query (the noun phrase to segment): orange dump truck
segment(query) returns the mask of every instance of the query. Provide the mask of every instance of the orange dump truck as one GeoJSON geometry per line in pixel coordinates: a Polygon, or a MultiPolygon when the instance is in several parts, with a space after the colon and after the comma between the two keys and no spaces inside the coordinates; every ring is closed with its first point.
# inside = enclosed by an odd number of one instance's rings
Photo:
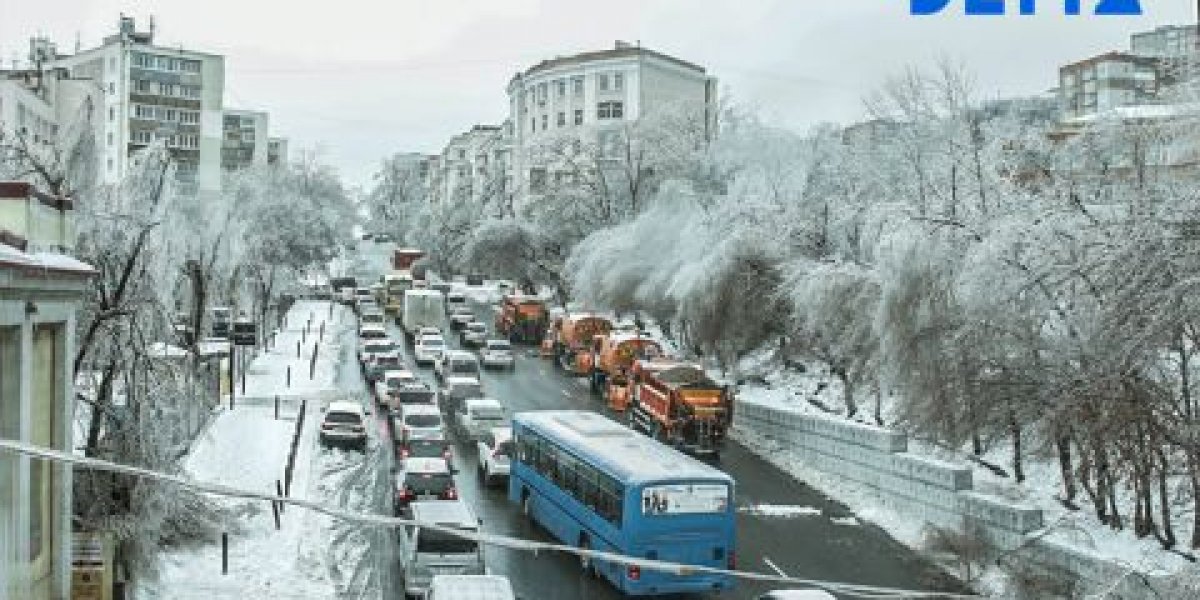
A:
{"type": "Polygon", "coordinates": [[[699,365],[662,359],[635,361],[630,370],[628,418],[630,426],[682,451],[703,456],[714,456],[719,453],[732,422],[733,396],[728,388],[712,380],[699,365]]]}
{"type": "Polygon", "coordinates": [[[496,317],[496,330],[510,341],[516,343],[539,343],[544,336],[547,328],[547,308],[543,301],[536,297],[513,294],[504,296],[499,312],[496,317]]]}
{"type": "Polygon", "coordinates": [[[593,337],[591,388],[593,392],[601,392],[609,406],[615,411],[623,411],[629,400],[629,380],[630,368],[636,360],[662,357],[664,352],[658,342],[637,332],[616,331],[604,336],[593,337]]]}
{"type": "Polygon", "coordinates": [[[593,358],[591,351],[594,337],[599,336],[606,336],[612,331],[613,325],[611,319],[590,313],[581,313],[559,317],[552,328],[554,335],[553,354],[558,365],[573,375],[580,376],[588,375],[592,372],[593,358]]]}

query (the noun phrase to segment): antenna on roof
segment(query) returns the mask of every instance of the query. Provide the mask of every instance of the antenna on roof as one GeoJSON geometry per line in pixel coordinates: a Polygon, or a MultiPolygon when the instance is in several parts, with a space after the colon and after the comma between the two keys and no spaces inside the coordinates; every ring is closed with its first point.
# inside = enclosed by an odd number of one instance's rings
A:
{"type": "Polygon", "coordinates": [[[81,34],[77,29],[75,39],[75,47],[74,52],[77,54],[81,52],[81,34]]]}

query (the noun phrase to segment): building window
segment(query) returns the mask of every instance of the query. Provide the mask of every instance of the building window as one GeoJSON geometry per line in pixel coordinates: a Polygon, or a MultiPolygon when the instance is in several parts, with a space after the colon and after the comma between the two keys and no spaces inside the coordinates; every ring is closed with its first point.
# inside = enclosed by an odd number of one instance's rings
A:
{"type": "Polygon", "coordinates": [[[618,101],[612,101],[610,102],[602,102],[598,104],[597,117],[599,119],[619,119],[623,118],[623,103],[618,101]]]}
{"type": "Polygon", "coordinates": [[[547,83],[541,83],[538,87],[538,96],[539,104],[544,104],[546,100],[548,94],[547,87],[547,83]]]}
{"type": "Polygon", "coordinates": [[[577,76],[572,78],[573,95],[578,96],[582,96],[584,92],[584,78],[581,76],[577,76]]]}
{"type": "Polygon", "coordinates": [[[543,193],[546,186],[546,170],[543,168],[534,168],[529,170],[529,183],[531,193],[543,193]]]}
{"type": "Polygon", "coordinates": [[[566,93],[566,79],[560,79],[556,81],[557,93],[560,98],[565,97],[566,93]]]}
{"type": "Polygon", "coordinates": [[[107,136],[107,145],[112,147],[113,143],[113,133],[108,131],[107,136]]]}
{"type": "Polygon", "coordinates": [[[116,58],[114,57],[109,57],[108,63],[108,67],[109,71],[116,71],[116,58]]]}
{"type": "Polygon", "coordinates": [[[185,98],[190,98],[192,99],[199,98],[200,94],[200,86],[182,85],[180,88],[180,95],[185,98]]]}
{"type": "Polygon", "coordinates": [[[107,161],[107,168],[109,172],[113,172],[113,162],[112,158],[108,158],[107,161]]]}
{"type": "Polygon", "coordinates": [[[561,127],[566,125],[566,119],[565,112],[561,111],[557,113],[557,127],[561,127]]]}
{"type": "Polygon", "coordinates": [[[597,74],[597,86],[600,91],[608,91],[609,82],[607,74],[597,74]]]}
{"type": "Polygon", "coordinates": [[[199,120],[199,113],[194,111],[179,111],[179,119],[181,123],[188,124],[198,124],[199,120]]]}
{"type": "Polygon", "coordinates": [[[544,130],[548,129],[548,115],[542,115],[541,120],[542,118],[542,129],[544,130]]]}
{"type": "Polygon", "coordinates": [[[200,73],[202,64],[201,61],[189,60],[185,60],[183,63],[183,70],[187,72],[194,73],[200,73]]]}
{"type": "Polygon", "coordinates": [[[115,108],[113,107],[109,107],[108,112],[108,119],[110,122],[115,120],[115,108]]]}
{"type": "Polygon", "coordinates": [[[537,122],[536,117],[532,117],[531,120],[531,132],[536,132],[537,126],[537,122]]]}
{"type": "Polygon", "coordinates": [[[142,94],[152,94],[152,82],[145,80],[134,80],[133,85],[135,93],[142,94]]]}
{"type": "Polygon", "coordinates": [[[613,78],[613,85],[614,89],[618,91],[623,89],[623,73],[614,73],[613,78]]]}
{"type": "Polygon", "coordinates": [[[111,94],[115,94],[115,83],[113,82],[109,82],[108,87],[108,93],[111,94]]]}
{"type": "Polygon", "coordinates": [[[574,125],[583,125],[584,112],[582,109],[575,109],[574,112],[574,125]]]}

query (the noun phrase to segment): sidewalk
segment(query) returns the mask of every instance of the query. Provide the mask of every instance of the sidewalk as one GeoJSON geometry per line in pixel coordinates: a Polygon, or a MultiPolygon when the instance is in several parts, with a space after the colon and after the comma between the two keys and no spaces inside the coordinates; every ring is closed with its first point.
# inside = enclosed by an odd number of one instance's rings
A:
{"type": "MultiPolygon", "coordinates": [[[[240,380],[232,411],[226,402],[206,432],[202,433],[184,462],[184,471],[194,479],[274,494],[277,480],[282,482],[302,397],[309,398],[295,462],[291,494],[295,498],[320,501],[319,483],[312,480],[318,449],[315,439],[323,403],[338,393],[334,381],[341,350],[337,333],[352,322],[354,316],[342,307],[335,307],[333,321],[326,302],[299,302],[290,310],[285,327],[277,334],[274,348],[257,356],[246,371],[246,394],[241,394],[240,380]],[[313,379],[309,377],[309,362],[315,341],[319,350],[313,379]],[[275,395],[281,395],[280,418],[275,420],[275,395]],[[317,341],[319,324],[325,320],[324,341],[317,341]],[[287,366],[292,367],[292,386],[285,387],[287,366]],[[311,313],[315,318],[307,336],[302,333],[311,313]],[[299,360],[296,356],[296,342],[306,337],[299,360]]],[[[329,598],[334,596],[322,547],[328,541],[314,540],[308,511],[289,506],[281,516],[281,529],[276,531],[270,503],[218,497],[217,501],[234,515],[238,530],[229,532],[229,574],[221,575],[221,542],[160,555],[160,580],[140,586],[135,597],[207,600],[214,598],[329,598]]]]}

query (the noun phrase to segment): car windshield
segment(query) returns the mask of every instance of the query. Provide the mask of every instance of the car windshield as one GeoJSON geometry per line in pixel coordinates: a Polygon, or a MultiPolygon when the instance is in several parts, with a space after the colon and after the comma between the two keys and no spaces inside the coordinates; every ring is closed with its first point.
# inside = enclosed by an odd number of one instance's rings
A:
{"type": "Polygon", "coordinates": [[[340,412],[330,412],[326,414],[325,421],[330,423],[357,424],[361,423],[360,416],[354,413],[340,412]]]}
{"type": "Polygon", "coordinates": [[[423,553],[446,554],[474,554],[477,550],[477,545],[475,541],[450,535],[439,531],[429,530],[421,530],[418,537],[417,552],[423,553]]]}
{"type": "Polygon", "coordinates": [[[430,404],[434,403],[434,394],[431,390],[423,389],[403,389],[397,395],[398,401],[403,404],[430,404]]]}
{"type": "Polygon", "coordinates": [[[498,445],[494,453],[499,456],[510,456],[512,451],[513,445],[512,440],[505,440],[498,445]]]}
{"type": "Polygon", "coordinates": [[[453,482],[450,473],[408,473],[405,477],[405,486],[415,494],[440,494],[447,489],[452,486],[453,482]]]}
{"type": "Polygon", "coordinates": [[[445,346],[444,340],[440,338],[425,338],[421,340],[421,346],[445,346]]]}
{"type": "Polygon", "coordinates": [[[447,448],[447,443],[443,440],[415,440],[408,443],[408,456],[418,458],[438,458],[443,456],[447,448]]]}
{"type": "Polygon", "coordinates": [[[437,427],[441,425],[441,419],[439,415],[433,414],[417,414],[406,416],[404,420],[407,426],[421,428],[426,428],[437,427]]]}
{"type": "Polygon", "coordinates": [[[395,351],[395,345],[390,342],[385,343],[369,343],[365,345],[365,351],[372,353],[383,353],[395,351]]]}
{"type": "Polygon", "coordinates": [[[449,388],[449,392],[453,395],[463,398],[476,397],[482,395],[482,389],[480,385],[476,383],[458,383],[453,385],[449,388]]]}
{"type": "Polygon", "coordinates": [[[456,374],[475,374],[478,370],[475,360],[471,359],[472,360],[457,360],[452,362],[450,366],[450,372],[456,374]]]}
{"type": "Polygon", "coordinates": [[[471,323],[467,326],[470,331],[477,332],[486,332],[486,326],[482,323],[471,323]]]}
{"type": "Polygon", "coordinates": [[[400,360],[398,356],[394,354],[384,354],[377,357],[377,366],[388,366],[390,367],[399,366],[400,360]]]}
{"type": "Polygon", "coordinates": [[[381,329],[366,329],[361,332],[360,337],[367,339],[379,339],[386,338],[387,336],[386,332],[381,329]]]}
{"type": "Polygon", "coordinates": [[[476,420],[502,420],[504,416],[502,408],[491,406],[479,406],[472,409],[473,417],[476,420]]]}
{"type": "Polygon", "coordinates": [[[511,345],[507,342],[499,341],[493,341],[488,343],[488,349],[495,351],[508,351],[511,349],[511,345]]]}

